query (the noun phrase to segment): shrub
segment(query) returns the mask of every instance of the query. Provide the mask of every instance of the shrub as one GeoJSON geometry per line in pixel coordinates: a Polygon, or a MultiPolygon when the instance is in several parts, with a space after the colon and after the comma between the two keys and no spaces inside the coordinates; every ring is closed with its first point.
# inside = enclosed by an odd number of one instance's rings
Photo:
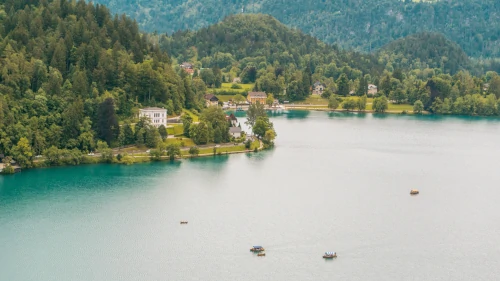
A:
{"type": "Polygon", "coordinates": [[[250,149],[252,144],[252,142],[249,138],[245,143],[245,147],[246,149],[250,149]]]}
{"type": "Polygon", "coordinates": [[[199,152],[199,148],[195,146],[191,147],[189,150],[189,154],[192,156],[198,156],[199,152]]]}

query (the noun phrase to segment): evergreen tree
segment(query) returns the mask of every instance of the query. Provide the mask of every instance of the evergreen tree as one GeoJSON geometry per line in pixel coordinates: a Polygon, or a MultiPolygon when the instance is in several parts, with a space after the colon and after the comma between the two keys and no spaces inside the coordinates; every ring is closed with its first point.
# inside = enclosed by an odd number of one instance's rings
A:
{"type": "Polygon", "coordinates": [[[214,84],[215,88],[221,88],[222,84],[222,73],[220,69],[221,68],[215,67],[212,70],[214,77],[214,84]]]}
{"type": "Polygon", "coordinates": [[[98,121],[97,126],[98,138],[105,140],[109,144],[116,140],[119,134],[120,130],[118,123],[117,117],[115,111],[114,101],[112,98],[108,98],[99,105],[98,114],[98,121]]]}
{"type": "Polygon", "coordinates": [[[164,125],[160,125],[158,128],[158,131],[163,141],[164,140],[168,137],[168,135],[167,130],[165,126],[164,125]]]}
{"type": "Polygon", "coordinates": [[[338,90],[338,94],[342,96],[347,96],[349,93],[349,82],[347,77],[343,72],[343,75],[342,73],[337,81],[338,90]]]}
{"type": "Polygon", "coordinates": [[[124,137],[124,145],[130,145],[135,143],[135,136],[131,126],[130,123],[126,122],[122,127],[122,129],[124,137]]]}
{"type": "Polygon", "coordinates": [[[363,77],[362,77],[359,82],[359,85],[357,89],[356,90],[356,95],[359,96],[363,96],[367,94],[368,86],[368,84],[365,78],[363,77]]]}

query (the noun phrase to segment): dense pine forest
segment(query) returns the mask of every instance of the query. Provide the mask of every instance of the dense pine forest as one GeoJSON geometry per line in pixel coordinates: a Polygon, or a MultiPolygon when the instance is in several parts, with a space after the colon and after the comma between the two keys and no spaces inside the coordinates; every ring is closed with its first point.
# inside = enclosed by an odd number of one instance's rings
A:
{"type": "Polygon", "coordinates": [[[252,1],[236,0],[193,0],[189,1],[169,0],[134,1],[129,0],[97,0],[97,2],[105,4],[114,12],[125,13],[138,21],[141,28],[150,31],[166,32],[170,34],[176,31],[189,29],[196,30],[219,22],[229,15],[244,13],[259,13],[270,14],[288,26],[298,28],[327,43],[334,43],[342,48],[370,52],[375,50],[394,40],[419,32],[434,32],[443,33],[446,37],[455,42],[471,57],[499,57],[500,53],[500,2],[495,0],[426,1],[396,0],[341,0],[325,1],[303,0],[256,0],[252,1]]]}
{"type": "MultiPolygon", "coordinates": [[[[179,114],[183,108],[199,109],[205,104],[201,101],[205,90],[197,88],[190,77],[179,75],[172,69],[169,56],[150,40],[149,35],[140,33],[136,22],[124,16],[112,16],[106,6],[89,4],[82,0],[77,2],[63,0],[57,1],[9,0],[3,2],[1,13],[0,44],[1,67],[0,80],[0,153],[14,156],[19,163],[28,162],[36,155],[42,154],[47,148],[65,149],[69,152],[88,151],[95,149],[99,140],[105,141],[108,145],[117,145],[120,135],[119,122],[133,118],[141,106],[154,106],[167,108],[169,114],[179,114]]],[[[135,140],[123,140],[126,144],[135,140]]]]}

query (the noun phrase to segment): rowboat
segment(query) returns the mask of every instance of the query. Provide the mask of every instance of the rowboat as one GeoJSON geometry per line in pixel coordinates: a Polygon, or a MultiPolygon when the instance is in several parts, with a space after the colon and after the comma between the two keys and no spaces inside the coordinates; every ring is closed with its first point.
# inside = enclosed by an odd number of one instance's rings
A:
{"type": "Polygon", "coordinates": [[[417,189],[413,189],[410,191],[410,195],[415,195],[419,194],[419,191],[417,189]]]}
{"type": "Polygon", "coordinates": [[[188,224],[188,221],[181,221],[180,224],[188,224]]]}
{"type": "Polygon", "coordinates": [[[254,247],[249,250],[252,252],[254,252],[259,253],[264,251],[264,248],[261,246],[252,246],[254,247]]]}
{"type": "Polygon", "coordinates": [[[337,257],[337,256],[336,252],[325,252],[325,255],[324,253],[323,258],[328,259],[332,259],[337,257]]]}

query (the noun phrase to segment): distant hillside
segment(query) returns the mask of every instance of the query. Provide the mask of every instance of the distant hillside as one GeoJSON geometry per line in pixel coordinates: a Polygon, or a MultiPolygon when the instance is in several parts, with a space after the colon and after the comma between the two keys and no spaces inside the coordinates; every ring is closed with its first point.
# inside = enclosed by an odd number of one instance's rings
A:
{"type": "MultiPolygon", "coordinates": [[[[288,28],[271,16],[258,14],[250,15],[236,15],[227,17],[224,21],[196,31],[179,31],[161,41],[161,47],[174,57],[186,59],[190,59],[193,55],[193,46],[196,50],[198,59],[218,56],[218,62],[230,54],[233,60],[239,61],[245,58],[261,57],[270,64],[278,63],[284,65],[291,63],[304,67],[308,65],[314,70],[315,66],[325,63],[333,62],[340,66],[346,65],[360,70],[364,73],[379,72],[383,70],[383,65],[379,64],[375,56],[340,50],[335,46],[328,45],[315,38],[305,34],[298,30],[288,28]]],[[[230,60],[220,62],[219,67],[224,67],[230,64],[230,60]]],[[[204,67],[212,67],[212,65],[204,65],[204,67]]]]}
{"type": "Polygon", "coordinates": [[[455,43],[445,38],[442,34],[432,33],[417,33],[394,41],[381,48],[378,54],[383,57],[391,57],[392,64],[396,67],[403,68],[411,68],[415,67],[419,68],[423,66],[431,68],[440,68],[449,73],[454,73],[462,69],[470,69],[470,64],[469,59],[463,49],[455,43]]]}
{"type": "Polygon", "coordinates": [[[261,13],[270,14],[286,25],[298,28],[328,43],[334,43],[343,48],[351,48],[367,52],[375,50],[394,40],[416,33],[426,31],[443,33],[446,37],[460,45],[470,57],[500,57],[500,0],[474,0],[418,2],[395,0],[338,0],[324,1],[302,0],[256,0],[252,1],[238,0],[192,0],[188,1],[174,0],[151,0],[147,1],[131,0],[97,0],[96,2],[106,4],[115,13],[125,13],[137,20],[141,28],[146,30],[171,33],[175,31],[188,29],[196,30],[218,22],[229,15],[242,13],[261,13]]]}

